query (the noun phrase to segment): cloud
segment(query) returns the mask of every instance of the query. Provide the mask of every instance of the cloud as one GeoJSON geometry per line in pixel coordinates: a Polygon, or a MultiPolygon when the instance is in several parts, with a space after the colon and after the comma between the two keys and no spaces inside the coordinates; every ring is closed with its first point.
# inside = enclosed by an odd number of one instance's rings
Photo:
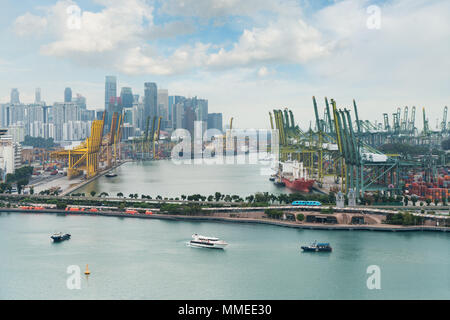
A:
{"type": "Polygon", "coordinates": [[[36,16],[29,13],[27,13],[21,16],[20,16],[15,20],[14,25],[14,30],[17,35],[22,36],[26,36],[34,34],[38,34],[43,32],[47,26],[47,19],[43,17],[36,16]]]}
{"type": "MultiPolygon", "coordinates": [[[[166,75],[184,73],[200,68],[206,70],[212,68],[239,67],[269,62],[294,63],[303,63],[326,54],[328,50],[321,43],[321,37],[318,31],[309,25],[300,17],[291,14],[280,16],[265,26],[246,29],[231,50],[226,50],[220,44],[216,50],[211,43],[181,44],[177,47],[163,50],[150,40],[171,38],[196,31],[195,27],[191,22],[184,20],[171,21],[164,24],[155,25],[153,19],[154,9],[142,0],[134,0],[98,1],[104,8],[98,12],[82,11],[79,16],[70,15],[70,9],[75,4],[69,0],[62,0],[47,9],[44,17],[34,16],[28,13],[16,19],[23,25],[30,25],[39,20],[50,22],[43,27],[52,39],[41,46],[40,51],[43,55],[68,58],[82,64],[89,65],[115,66],[117,70],[129,74],[143,74],[166,75]],[[76,21],[75,26],[71,28],[70,21],[76,21]]],[[[198,10],[207,16],[217,16],[235,14],[250,14],[260,10],[253,0],[242,2],[234,0],[194,1],[168,2],[162,7],[167,10],[172,9],[171,14],[178,15],[180,8],[187,8],[186,15],[195,14],[198,10]]],[[[280,13],[285,6],[291,6],[289,1],[277,8],[280,13]]],[[[268,1],[265,10],[272,8],[268,1]]]]}
{"type": "Polygon", "coordinates": [[[326,45],[323,45],[320,33],[301,19],[285,19],[281,18],[275,22],[271,23],[266,28],[254,28],[251,30],[245,30],[239,40],[231,50],[222,49],[217,53],[211,54],[207,64],[214,67],[247,66],[252,64],[272,62],[280,63],[297,63],[302,64],[313,59],[319,58],[329,53],[326,45]]]}

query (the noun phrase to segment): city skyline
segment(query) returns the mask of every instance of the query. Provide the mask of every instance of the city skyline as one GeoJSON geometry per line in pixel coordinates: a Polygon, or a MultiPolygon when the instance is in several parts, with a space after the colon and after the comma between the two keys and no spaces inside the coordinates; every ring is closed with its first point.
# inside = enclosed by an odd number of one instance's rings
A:
{"type": "Polygon", "coordinates": [[[0,103],[8,102],[11,88],[19,88],[22,102],[31,103],[34,99],[35,87],[41,87],[43,101],[60,101],[61,91],[67,86],[87,97],[88,108],[100,109],[103,104],[104,75],[113,74],[120,79],[119,87],[132,87],[134,93],[143,94],[143,82],[154,82],[176,95],[208,97],[211,112],[223,112],[225,120],[233,117],[239,127],[268,127],[267,112],[276,107],[288,106],[307,128],[312,118],[308,111],[312,105],[311,96],[316,95],[322,108],[323,97],[335,98],[339,106],[349,107],[355,97],[363,119],[382,120],[382,113],[404,106],[425,107],[431,123],[442,116],[442,111],[447,102],[446,90],[450,85],[446,72],[450,63],[444,58],[450,51],[448,41],[450,4],[444,1],[402,0],[380,1],[272,1],[256,7],[252,1],[238,4],[233,1],[184,1],[185,7],[174,1],[77,1],[53,1],[38,6],[28,1],[19,4],[8,1],[2,14],[0,38],[10,45],[0,51],[0,72],[9,74],[0,81],[0,103]],[[80,29],[67,30],[67,8],[70,4],[80,7],[80,29]],[[371,16],[369,6],[380,8],[381,28],[368,28],[367,21],[371,16]],[[101,27],[114,38],[103,37],[98,25],[106,19],[115,21],[114,26],[107,24],[101,27]],[[51,29],[58,28],[64,31],[54,34],[51,29]],[[40,76],[45,72],[47,76],[45,82],[40,76]],[[88,46],[87,43],[97,43],[97,47],[88,46]]]}

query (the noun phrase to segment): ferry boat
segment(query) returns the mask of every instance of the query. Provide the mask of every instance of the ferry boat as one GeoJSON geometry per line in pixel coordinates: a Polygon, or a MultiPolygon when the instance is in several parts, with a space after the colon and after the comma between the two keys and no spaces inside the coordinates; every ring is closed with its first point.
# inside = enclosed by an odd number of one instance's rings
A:
{"type": "Polygon", "coordinates": [[[54,233],[51,237],[51,239],[55,242],[61,242],[65,240],[69,240],[71,236],[72,235],[65,233],[67,234],[63,234],[60,232],[58,233],[54,233]]]}
{"type": "Polygon", "coordinates": [[[217,238],[212,237],[208,237],[196,234],[192,234],[192,240],[190,241],[190,245],[196,247],[212,248],[217,249],[224,249],[228,244],[224,241],[217,238]]]}
{"type": "Polygon", "coordinates": [[[332,250],[332,248],[329,243],[319,243],[316,241],[313,242],[313,243],[308,246],[301,246],[301,248],[303,251],[312,252],[331,252],[332,250]]]}
{"type": "Polygon", "coordinates": [[[306,170],[303,166],[303,163],[295,160],[294,161],[288,160],[290,161],[281,162],[279,168],[279,172],[278,174],[281,180],[287,188],[298,191],[307,193],[311,192],[315,180],[309,178],[306,170]]]}

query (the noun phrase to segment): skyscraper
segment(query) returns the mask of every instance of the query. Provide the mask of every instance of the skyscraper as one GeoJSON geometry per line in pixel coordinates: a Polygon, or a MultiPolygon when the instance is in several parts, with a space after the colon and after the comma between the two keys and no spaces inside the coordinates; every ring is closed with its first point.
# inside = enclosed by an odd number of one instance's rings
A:
{"type": "Polygon", "coordinates": [[[11,91],[11,95],[10,102],[12,104],[20,104],[19,93],[18,89],[17,88],[13,88],[11,91]]]}
{"type": "Polygon", "coordinates": [[[64,96],[64,102],[72,102],[72,92],[71,88],[67,87],[66,89],[65,87],[64,96]]]}
{"type": "Polygon", "coordinates": [[[105,129],[108,130],[111,122],[112,116],[112,111],[110,107],[110,103],[111,99],[116,99],[117,97],[117,81],[115,76],[106,76],[105,79],[105,108],[106,114],[105,121],[106,121],[105,125],[105,129]]]}
{"type": "Polygon", "coordinates": [[[207,123],[208,129],[217,129],[221,131],[223,130],[222,115],[222,113],[209,113],[208,116],[208,125],[207,123]]]}
{"type": "Polygon", "coordinates": [[[168,111],[169,113],[168,106],[168,90],[166,89],[158,89],[157,97],[158,111],[158,115],[163,117],[162,118],[162,128],[164,129],[168,127],[169,125],[169,120],[168,111]]]}
{"type": "Polygon", "coordinates": [[[144,83],[144,116],[145,120],[149,115],[151,121],[154,116],[158,116],[157,93],[157,87],[156,83],[149,82],[145,82],[147,83],[144,83]]]}
{"type": "Polygon", "coordinates": [[[39,104],[41,101],[41,90],[40,88],[36,88],[35,91],[35,103],[39,104]]]}
{"type": "Polygon", "coordinates": [[[134,100],[133,94],[132,92],[132,88],[128,87],[122,87],[120,97],[121,97],[122,105],[123,108],[132,108],[134,100]]]}
{"type": "Polygon", "coordinates": [[[105,79],[105,110],[108,111],[109,103],[110,99],[113,97],[117,97],[117,84],[116,77],[114,76],[106,76],[105,79]]]}

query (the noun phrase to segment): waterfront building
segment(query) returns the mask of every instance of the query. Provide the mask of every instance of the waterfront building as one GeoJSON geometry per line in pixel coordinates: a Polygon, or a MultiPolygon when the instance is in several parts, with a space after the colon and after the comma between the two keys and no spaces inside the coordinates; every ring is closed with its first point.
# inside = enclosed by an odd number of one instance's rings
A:
{"type": "Polygon", "coordinates": [[[21,165],[21,147],[19,143],[14,143],[12,137],[9,135],[0,136],[0,176],[4,182],[6,174],[10,173],[14,173],[16,168],[19,168],[21,165]]]}
{"type": "Polygon", "coordinates": [[[70,87],[66,87],[68,88],[65,88],[64,95],[64,102],[72,102],[72,91],[70,87]]]}

